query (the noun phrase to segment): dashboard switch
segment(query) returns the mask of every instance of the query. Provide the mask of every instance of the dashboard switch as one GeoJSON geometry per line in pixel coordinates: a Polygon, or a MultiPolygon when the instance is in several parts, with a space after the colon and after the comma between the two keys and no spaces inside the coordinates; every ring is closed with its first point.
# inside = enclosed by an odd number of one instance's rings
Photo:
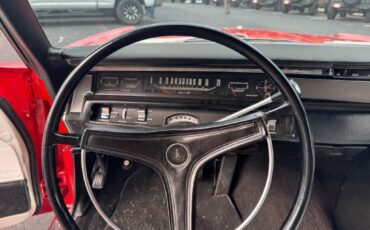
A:
{"type": "Polygon", "coordinates": [[[126,119],[127,113],[127,109],[125,108],[124,107],[121,113],[121,119],[124,120],[126,119]]]}
{"type": "Polygon", "coordinates": [[[109,119],[110,113],[110,108],[108,107],[103,106],[105,107],[101,107],[100,112],[100,119],[109,119]]]}
{"type": "Polygon", "coordinates": [[[137,120],[139,122],[146,122],[147,117],[147,113],[146,109],[138,109],[138,113],[137,120]]]}
{"type": "Polygon", "coordinates": [[[111,110],[110,114],[110,118],[109,118],[111,122],[118,122],[121,118],[121,108],[116,107],[112,107],[111,110]]]}
{"type": "Polygon", "coordinates": [[[267,124],[268,130],[269,130],[271,134],[276,134],[276,126],[277,120],[268,120],[267,124]]]}

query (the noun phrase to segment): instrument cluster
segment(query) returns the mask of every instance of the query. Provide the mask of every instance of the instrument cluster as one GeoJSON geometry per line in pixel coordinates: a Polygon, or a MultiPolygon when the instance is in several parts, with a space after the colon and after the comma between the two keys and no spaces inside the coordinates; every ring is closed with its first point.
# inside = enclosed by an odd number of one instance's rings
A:
{"type": "Polygon", "coordinates": [[[108,72],[104,73],[99,73],[97,77],[97,92],[112,92],[120,94],[137,94],[137,93],[153,95],[175,95],[195,97],[203,96],[206,97],[234,97],[243,98],[262,99],[278,91],[276,87],[264,74],[255,74],[251,75],[246,73],[210,73],[196,72],[192,73],[172,72],[156,72],[152,73],[146,72],[117,72],[111,73],[108,72]]]}

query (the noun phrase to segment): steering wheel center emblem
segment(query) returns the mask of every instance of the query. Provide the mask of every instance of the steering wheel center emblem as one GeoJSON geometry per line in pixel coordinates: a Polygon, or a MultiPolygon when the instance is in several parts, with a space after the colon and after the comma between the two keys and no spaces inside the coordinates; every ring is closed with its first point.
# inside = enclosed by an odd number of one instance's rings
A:
{"type": "Polygon", "coordinates": [[[185,163],[189,157],[189,152],[188,148],[184,145],[179,143],[176,143],[171,145],[167,148],[166,155],[167,161],[171,164],[175,166],[179,166],[185,163]]]}

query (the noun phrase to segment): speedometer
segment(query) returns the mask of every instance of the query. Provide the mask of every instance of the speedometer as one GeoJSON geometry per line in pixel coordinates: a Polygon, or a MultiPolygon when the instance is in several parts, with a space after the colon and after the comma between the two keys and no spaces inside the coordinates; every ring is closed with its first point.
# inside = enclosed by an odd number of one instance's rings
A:
{"type": "Polygon", "coordinates": [[[153,92],[163,94],[174,95],[172,94],[183,95],[198,95],[217,96],[221,96],[225,94],[224,89],[223,83],[222,79],[218,78],[198,77],[162,77],[150,77],[149,81],[150,82],[146,84],[151,88],[153,92]]]}

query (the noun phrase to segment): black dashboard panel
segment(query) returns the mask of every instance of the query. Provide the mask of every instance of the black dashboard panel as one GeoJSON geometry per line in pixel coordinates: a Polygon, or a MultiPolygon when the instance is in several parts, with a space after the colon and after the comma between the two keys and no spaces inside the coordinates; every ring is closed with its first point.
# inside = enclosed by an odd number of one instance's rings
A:
{"type": "Polygon", "coordinates": [[[228,73],[216,72],[209,73],[203,72],[101,72],[96,75],[96,92],[102,94],[110,94],[140,96],[152,96],[178,98],[199,98],[228,99],[232,98],[237,100],[246,101],[253,101],[260,100],[278,91],[274,84],[263,74],[228,73]]]}
{"type": "Polygon", "coordinates": [[[216,72],[202,72],[138,71],[134,72],[126,71],[105,72],[93,72],[93,95],[86,98],[84,117],[86,123],[113,125],[148,126],[148,127],[179,124],[200,124],[213,122],[237,110],[261,100],[277,91],[275,86],[266,76],[261,73],[252,74],[248,73],[216,72]]]}

